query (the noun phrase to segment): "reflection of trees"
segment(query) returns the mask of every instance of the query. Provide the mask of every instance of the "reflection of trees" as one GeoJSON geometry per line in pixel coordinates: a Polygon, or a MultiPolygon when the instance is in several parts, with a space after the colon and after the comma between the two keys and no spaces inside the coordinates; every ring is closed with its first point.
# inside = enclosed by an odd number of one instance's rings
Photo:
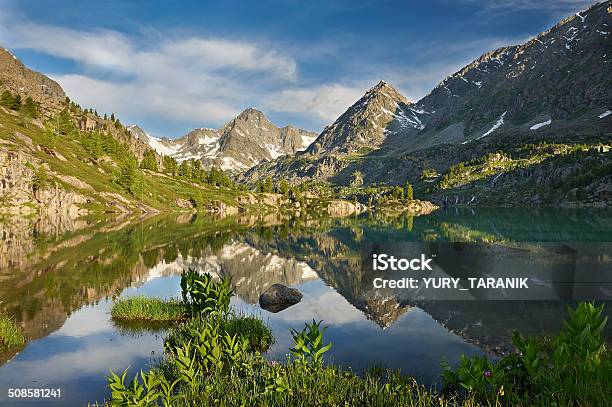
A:
{"type": "MultiPolygon", "coordinates": [[[[23,248],[19,253],[19,261],[8,259],[0,270],[0,307],[10,315],[14,316],[29,340],[45,336],[62,326],[68,315],[83,306],[118,293],[128,286],[142,283],[152,267],[163,257],[167,260],[175,260],[182,251],[185,255],[214,243],[218,245],[223,241],[228,241],[238,227],[232,219],[214,223],[202,217],[188,223],[177,223],[172,216],[130,221],[125,220],[84,222],[63,233],[47,234],[34,230],[30,223],[20,225],[12,231],[2,234],[3,238],[0,242],[0,252],[3,256],[16,246],[23,248]],[[226,232],[214,234],[222,226],[226,232]],[[39,241],[33,241],[31,236],[35,236],[39,241]]],[[[5,360],[12,355],[2,355],[0,361],[5,360]]]]}

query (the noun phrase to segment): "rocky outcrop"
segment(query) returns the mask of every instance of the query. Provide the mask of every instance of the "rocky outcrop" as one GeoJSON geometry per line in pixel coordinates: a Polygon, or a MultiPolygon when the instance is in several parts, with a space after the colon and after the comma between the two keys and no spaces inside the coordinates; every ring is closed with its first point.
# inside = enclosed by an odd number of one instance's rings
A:
{"type": "Polygon", "coordinates": [[[359,214],[365,211],[367,208],[366,206],[358,202],[352,202],[341,200],[331,200],[328,204],[326,209],[329,216],[334,217],[342,217],[359,214]]]}
{"type": "Polygon", "coordinates": [[[384,213],[405,213],[412,216],[416,216],[427,215],[433,212],[439,208],[439,206],[433,203],[428,201],[417,200],[413,200],[408,202],[396,205],[382,206],[376,209],[384,213]]]}
{"type": "Polygon", "coordinates": [[[299,290],[285,286],[281,284],[274,284],[264,292],[261,295],[259,299],[259,303],[262,308],[270,312],[276,313],[300,302],[303,296],[299,290]]]}
{"type": "Polygon", "coordinates": [[[16,214],[37,212],[52,213],[61,213],[76,216],[83,213],[79,205],[87,203],[87,198],[77,192],[65,190],[54,183],[52,174],[45,185],[35,185],[36,169],[42,166],[47,167],[34,158],[19,151],[11,151],[0,146],[0,195],[2,199],[0,211],[16,214]]]}
{"type": "Polygon", "coordinates": [[[193,202],[190,201],[185,199],[177,198],[175,201],[177,207],[181,208],[182,209],[193,209],[194,207],[193,202]]]}
{"type": "Polygon", "coordinates": [[[39,205],[41,211],[49,213],[64,213],[72,217],[76,217],[87,213],[87,210],[79,208],[80,206],[88,202],[88,199],[84,196],[74,192],[66,190],[56,186],[52,186],[54,187],[35,189],[33,195],[34,199],[39,205]]]}
{"type": "Polygon", "coordinates": [[[14,94],[19,94],[24,98],[30,96],[37,102],[43,111],[55,111],[61,108],[66,96],[63,90],[59,84],[41,73],[28,69],[24,64],[6,49],[0,47],[0,89],[6,89],[10,91],[14,94]]]}
{"type": "Polygon", "coordinates": [[[211,203],[206,206],[206,212],[218,215],[222,217],[234,215],[240,213],[240,208],[226,203],[222,201],[216,201],[211,203]]]}

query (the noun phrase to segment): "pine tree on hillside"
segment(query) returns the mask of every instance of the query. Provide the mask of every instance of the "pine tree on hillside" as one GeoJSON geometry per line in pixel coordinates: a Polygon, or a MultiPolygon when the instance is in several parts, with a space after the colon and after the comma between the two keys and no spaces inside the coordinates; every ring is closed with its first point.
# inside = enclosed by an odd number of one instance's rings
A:
{"type": "Polygon", "coordinates": [[[89,156],[95,161],[102,156],[103,152],[103,147],[102,138],[99,132],[95,131],[91,132],[87,132],[83,133],[82,140],[82,144],[89,156]]]}
{"type": "Polygon", "coordinates": [[[413,188],[411,184],[409,183],[407,183],[406,190],[406,196],[405,194],[406,200],[411,201],[414,199],[413,194],[413,188]]]}
{"type": "Polygon", "coordinates": [[[168,174],[175,175],[176,175],[177,168],[177,164],[176,160],[172,157],[168,156],[164,156],[163,158],[163,162],[164,172],[168,174]]]}
{"type": "Polygon", "coordinates": [[[33,118],[37,118],[38,116],[38,106],[30,96],[29,95],[26,99],[24,104],[21,109],[27,116],[33,118]]]}
{"type": "Polygon", "coordinates": [[[41,145],[46,148],[50,150],[53,150],[55,146],[55,132],[53,128],[50,123],[47,123],[42,134],[41,141],[41,145]]]}
{"type": "Polygon", "coordinates": [[[21,107],[21,96],[18,94],[13,95],[10,91],[4,91],[1,98],[1,103],[3,106],[8,108],[12,110],[19,110],[21,107]]]}
{"type": "Polygon", "coordinates": [[[136,158],[132,156],[129,156],[121,162],[118,175],[116,179],[116,183],[132,194],[135,195],[142,193],[143,183],[141,176],[138,170],[138,164],[136,158]]]}
{"type": "Polygon", "coordinates": [[[191,170],[190,166],[186,160],[182,161],[178,168],[177,174],[181,177],[190,178],[191,176],[191,170]]]}
{"type": "Polygon", "coordinates": [[[191,160],[191,175],[193,179],[201,182],[206,180],[206,176],[205,172],[202,167],[202,164],[200,160],[191,160]]]}
{"type": "Polygon", "coordinates": [[[140,165],[141,168],[146,169],[153,171],[158,171],[158,167],[155,155],[152,150],[146,150],[144,153],[143,158],[140,165]]]}
{"type": "Polygon", "coordinates": [[[63,109],[56,117],[56,128],[60,135],[64,135],[72,137],[76,136],[77,132],[76,126],[72,120],[71,116],[68,109],[63,109]]]}
{"type": "Polygon", "coordinates": [[[284,179],[280,181],[278,189],[278,193],[279,193],[286,197],[287,195],[288,197],[289,190],[289,186],[288,182],[284,179]]]}
{"type": "Polygon", "coordinates": [[[14,99],[12,93],[7,90],[5,90],[0,97],[0,105],[7,108],[11,109],[14,103],[14,99]]]}
{"type": "Polygon", "coordinates": [[[18,94],[16,94],[13,98],[13,102],[11,107],[9,107],[13,110],[19,110],[21,107],[21,96],[18,94]]]}

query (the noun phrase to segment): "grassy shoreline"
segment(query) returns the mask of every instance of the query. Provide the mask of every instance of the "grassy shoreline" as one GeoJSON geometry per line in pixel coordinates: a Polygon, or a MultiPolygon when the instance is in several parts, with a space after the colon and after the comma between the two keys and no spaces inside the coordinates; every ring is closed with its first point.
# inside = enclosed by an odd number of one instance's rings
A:
{"type": "Polygon", "coordinates": [[[517,351],[494,362],[485,356],[463,357],[457,367],[444,366],[442,392],[425,387],[414,379],[391,370],[375,369],[362,376],[324,363],[324,355],[333,344],[324,340],[325,327],[319,322],[307,323],[302,331],[292,330],[293,343],[286,363],[269,362],[262,355],[273,343],[272,331],[259,318],[234,314],[228,303],[233,294],[229,280],[215,281],[208,275],[200,276],[192,270],[183,273],[181,281],[184,307],[188,310],[188,319],[170,329],[164,342],[165,357],[148,372],[143,372],[127,382],[127,369],[120,375],[113,373],[107,378],[112,394],[106,405],[223,406],[438,406],[587,406],[612,405],[612,353],[606,346],[602,333],[607,321],[601,315],[604,307],[582,302],[576,309],[569,309],[569,316],[559,334],[553,338],[524,338],[517,334],[513,338],[517,351]]]}

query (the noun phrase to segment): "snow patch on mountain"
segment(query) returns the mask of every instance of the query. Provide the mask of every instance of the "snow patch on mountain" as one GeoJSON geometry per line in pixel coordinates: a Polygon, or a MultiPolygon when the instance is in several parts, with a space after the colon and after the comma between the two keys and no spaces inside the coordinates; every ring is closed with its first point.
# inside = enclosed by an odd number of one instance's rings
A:
{"type": "Polygon", "coordinates": [[[551,124],[552,122],[552,120],[550,118],[549,120],[535,124],[529,128],[531,129],[529,130],[536,130],[540,128],[551,124]]]}
{"type": "Polygon", "coordinates": [[[493,132],[504,124],[504,118],[507,112],[507,111],[502,114],[494,125],[486,132],[482,135],[477,138],[476,140],[480,139],[489,135],[493,133],[493,132]]]}

